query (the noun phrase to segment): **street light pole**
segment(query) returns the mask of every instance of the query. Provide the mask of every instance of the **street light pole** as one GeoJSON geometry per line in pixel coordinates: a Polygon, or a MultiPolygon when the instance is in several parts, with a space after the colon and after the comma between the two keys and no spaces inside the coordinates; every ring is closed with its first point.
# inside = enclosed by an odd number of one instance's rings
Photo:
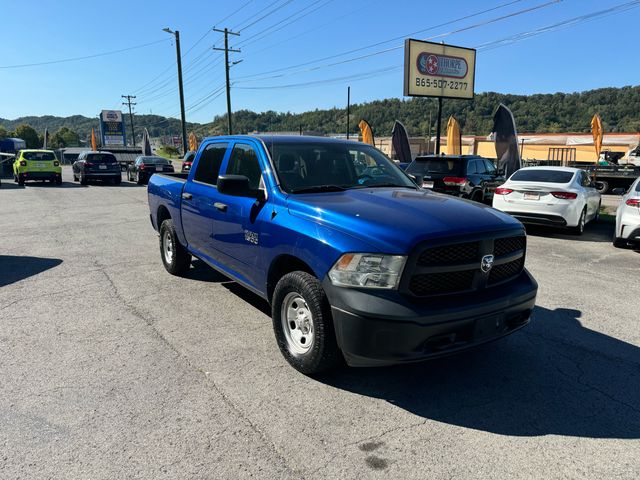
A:
{"type": "Polygon", "coordinates": [[[176,52],[178,73],[179,95],[180,99],[181,119],[182,136],[183,156],[186,154],[187,150],[186,124],[185,115],[184,94],[183,89],[182,66],[181,61],[180,40],[179,31],[173,31],[169,28],[164,28],[163,31],[174,35],[176,43],[176,52]]]}
{"type": "MultiPolygon", "coordinates": [[[[229,70],[231,65],[229,61],[229,52],[241,53],[240,49],[235,49],[229,48],[228,36],[231,35],[239,36],[240,33],[233,32],[227,28],[222,29],[213,28],[213,31],[224,33],[224,49],[214,47],[213,50],[219,50],[224,51],[225,57],[226,94],[227,104],[227,112],[228,134],[232,136],[232,115],[231,106],[230,83],[229,70]]],[[[240,62],[234,62],[235,64],[240,62]]]]}

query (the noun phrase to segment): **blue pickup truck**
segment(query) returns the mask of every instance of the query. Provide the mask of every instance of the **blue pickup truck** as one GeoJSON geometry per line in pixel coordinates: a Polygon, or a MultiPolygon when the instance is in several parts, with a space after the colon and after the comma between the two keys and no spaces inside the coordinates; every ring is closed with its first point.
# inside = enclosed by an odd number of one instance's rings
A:
{"type": "MultiPolygon", "coordinates": [[[[151,224],[159,234],[161,258],[169,274],[186,275],[194,256],[266,299],[271,305],[274,334],[282,354],[294,368],[306,374],[318,373],[344,361],[350,366],[374,366],[416,361],[453,353],[506,335],[528,324],[535,303],[537,284],[525,268],[526,238],[523,226],[514,218],[481,204],[423,190],[379,150],[359,142],[304,136],[228,136],[203,139],[189,173],[154,174],[149,181],[148,194],[151,224]]],[[[224,312],[215,312],[218,321],[224,321],[224,312]]]]}

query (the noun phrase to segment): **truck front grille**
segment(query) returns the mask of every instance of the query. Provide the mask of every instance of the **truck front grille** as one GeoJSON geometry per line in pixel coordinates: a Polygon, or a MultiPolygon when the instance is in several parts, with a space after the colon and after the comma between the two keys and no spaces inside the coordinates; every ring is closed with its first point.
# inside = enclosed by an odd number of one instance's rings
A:
{"type": "Polygon", "coordinates": [[[526,247],[526,238],[523,234],[513,235],[495,234],[497,235],[470,241],[451,240],[450,242],[419,246],[409,258],[400,288],[411,295],[421,297],[471,292],[488,288],[516,278],[523,271],[526,247]],[[494,255],[494,261],[491,269],[486,272],[481,269],[482,259],[488,255],[494,255]]]}

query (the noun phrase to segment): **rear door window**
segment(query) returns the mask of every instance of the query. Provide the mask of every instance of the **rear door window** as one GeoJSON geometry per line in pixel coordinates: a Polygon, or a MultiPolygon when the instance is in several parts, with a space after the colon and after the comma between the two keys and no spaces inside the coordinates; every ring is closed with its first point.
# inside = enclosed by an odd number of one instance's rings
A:
{"type": "Polygon", "coordinates": [[[496,173],[496,169],[494,165],[491,161],[487,159],[483,159],[484,161],[485,167],[488,174],[493,175],[496,173]]]}
{"type": "Polygon", "coordinates": [[[486,171],[483,159],[477,159],[475,160],[476,168],[476,173],[479,174],[484,174],[487,172],[486,171]]]}
{"type": "Polygon", "coordinates": [[[116,159],[114,155],[110,154],[91,154],[86,156],[86,160],[91,163],[101,164],[100,163],[106,164],[109,163],[116,163],[116,159]]]}
{"type": "Polygon", "coordinates": [[[426,158],[418,158],[406,169],[407,173],[418,174],[422,175],[429,174],[441,174],[455,176],[461,176],[463,163],[460,158],[448,158],[444,157],[440,158],[436,157],[428,157],[426,158]]]}
{"type": "Polygon", "coordinates": [[[570,182],[574,175],[575,172],[554,170],[538,169],[532,169],[530,170],[518,170],[511,176],[510,180],[517,181],[542,182],[545,183],[566,183],[570,182]]]}
{"type": "Polygon", "coordinates": [[[27,160],[48,161],[55,160],[56,158],[53,152],[23,152],[23,158],[27,160]]]}
{"type": "Polygon", "coordinates": [[[216,186],[220,170],[228,145],[227,143],[214,143],[207,146],[200,156],[194,176],[194,181],[216,186]]]}

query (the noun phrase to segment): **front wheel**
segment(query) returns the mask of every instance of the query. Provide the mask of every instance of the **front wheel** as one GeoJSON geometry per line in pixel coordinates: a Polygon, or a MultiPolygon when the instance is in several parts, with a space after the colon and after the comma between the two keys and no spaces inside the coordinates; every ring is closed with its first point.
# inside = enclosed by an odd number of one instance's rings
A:
{"type": "Polygon", "coordinates": [[[342,357],[336,341],[332,317],[328,301],[320,283],[314,276],[302,271],[296,271],[284,275],[277,284],[274,291],[272,303],[272,319],[275,336],[281,352],[290,365],[303,374],[312,375],[332,368],[339,364],[342,357]]]}
{"type": "Polygon", "coordinates": [[[179,243],[173,222],[170,218],[162,222],[160,229],[160,250],[161,256],[165,269],[173,275],[182,276],[189,269],[191,261],[191,256],[185,248],[179,243]]]}

